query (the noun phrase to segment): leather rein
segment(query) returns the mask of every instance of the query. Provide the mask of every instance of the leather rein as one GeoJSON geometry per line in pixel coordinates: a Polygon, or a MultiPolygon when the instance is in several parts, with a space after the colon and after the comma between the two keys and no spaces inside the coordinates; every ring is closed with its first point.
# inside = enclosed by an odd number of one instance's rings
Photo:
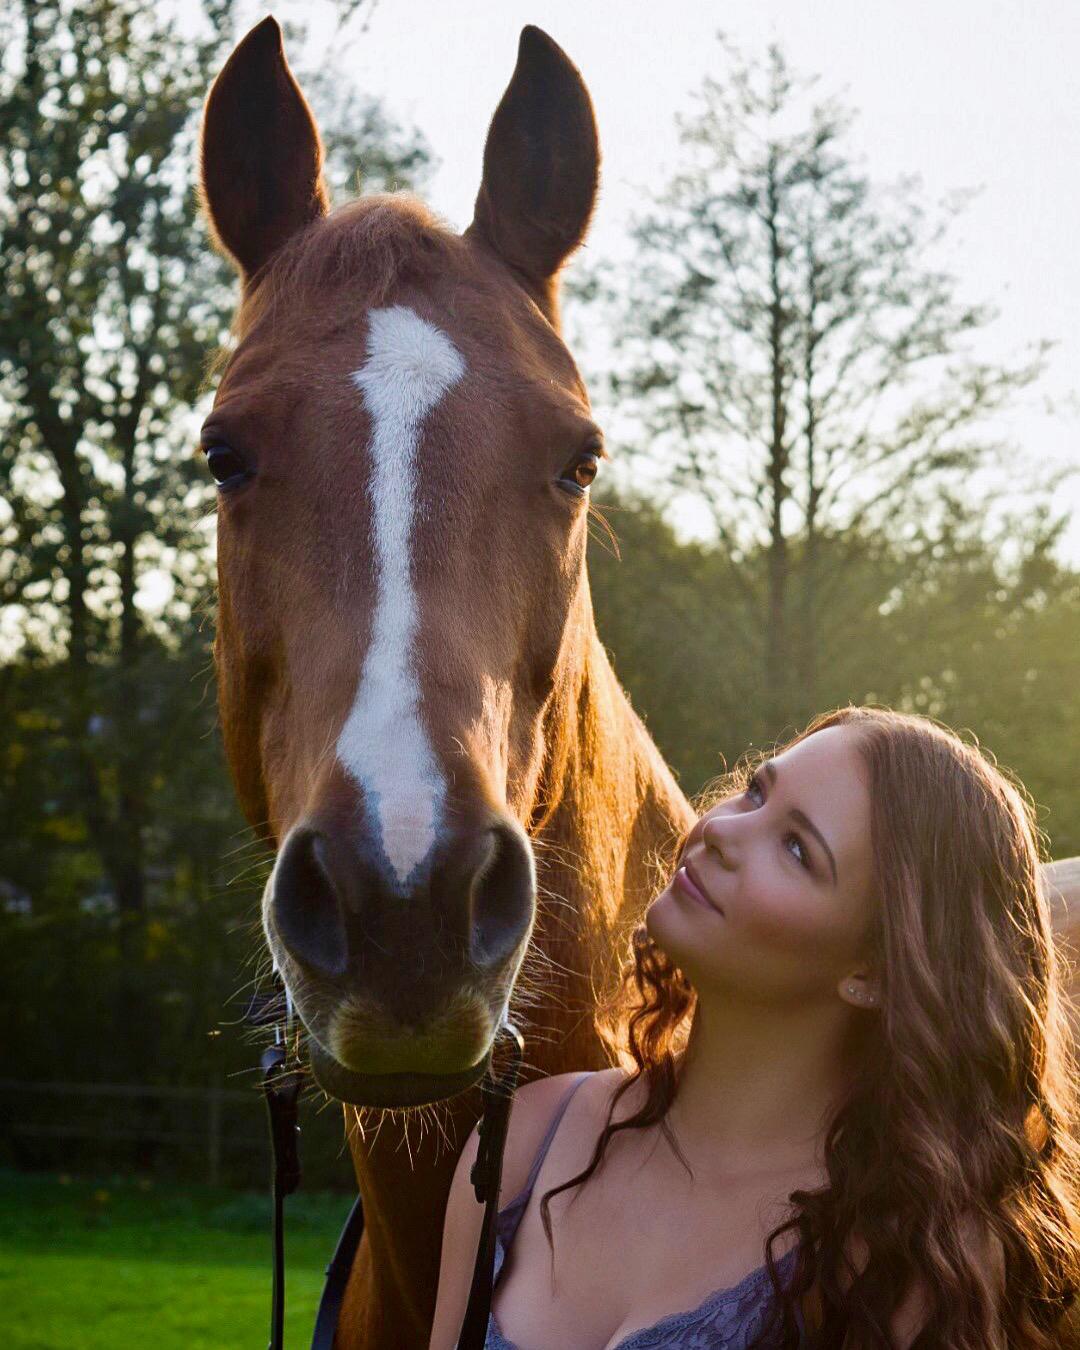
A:
{"type": "MultiPolygon", "coordinates": [[[[518,1029],[506,1021],[496,1033],[507,1041],[509,1062],[501,1074],[495,1074],[494,1054],[481,1084],[482,1112],[478,1127],[479,1148],[469,1179],[484,1213],[467,1306],[456,1350],[483,1350],[490,1315],[495,1251],[495,1226],[508,1121],[525,1045],[518,1029]]],[[[268,1113],[272,1158],[272,1215],[273,1275],[269,1350],[283,1350],[285,1297],[284,1199],[300,1185],[298,1097],[305,1078],[298,1056],[299,1037],[292,1003],[285,991],[285,1017],[274,1022],[274,1042],[261,1056],[262,1085],[268,1113]]],[[[345,1290],[364,1230],[363,1202],[358,1196],[349,1214],[328,1267],[310,1350],[332,1350],[345,1290]]]]}

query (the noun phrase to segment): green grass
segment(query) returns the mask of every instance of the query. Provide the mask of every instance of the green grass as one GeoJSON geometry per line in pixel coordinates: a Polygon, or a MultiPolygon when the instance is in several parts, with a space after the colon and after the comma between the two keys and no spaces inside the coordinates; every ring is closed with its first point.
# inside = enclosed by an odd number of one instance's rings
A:
{"type": "MultiPolygon", "coordinates": [[[[94,1182],[0,1171],[0,1343],[4,1350],[148,1350],[265,1350],[268,1341],[271,1279],[270,1206],[267,1196],[121,1180],[94,1182]]],[[[351,1202],[347,1196],[297,1194],[286,1201],[286,1347],[307,1350],[327,1265],[351,1202]]]]}

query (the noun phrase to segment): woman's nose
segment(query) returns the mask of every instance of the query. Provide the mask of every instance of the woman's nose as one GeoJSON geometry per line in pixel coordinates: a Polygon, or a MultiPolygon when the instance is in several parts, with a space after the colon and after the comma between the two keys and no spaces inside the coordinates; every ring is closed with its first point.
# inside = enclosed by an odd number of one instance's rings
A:
{"type": "Polygon", "coordinates": [[[706,822],[702,830],[702,840],[705,845],[725,868],[732,870],[736,864],[736,851],[733,833],[728,824],[717,818],[706,822]]]}

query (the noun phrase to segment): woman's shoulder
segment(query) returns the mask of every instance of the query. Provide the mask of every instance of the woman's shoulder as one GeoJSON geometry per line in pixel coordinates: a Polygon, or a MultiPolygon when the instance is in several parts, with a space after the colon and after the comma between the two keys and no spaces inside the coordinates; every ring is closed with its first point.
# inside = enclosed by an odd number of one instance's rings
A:
{"type": "MultiPolygon", "coordinates": [[[[440,1276],[432,1345],[452,1345],[467,1304],[474,1258],[481,1231],[484,1208],[478,1204],[469,1178],[478,1151],[478,1133],[474,1126],[459,1155],[448,1198],[443,1233],[440,1276]]],[[[523,1084],[515,1094],[508,1124],[499,1202],[503,1209],[525,1188],[533,1162],[562,1099],[582,1073],[566,1073],[523,1084]]],[[[567,1125],[585,1131],[621,1075],[618,1071],[587,1072],[575,1097],[574,1110],[568,1113],[567,1125]]]]}
{"type": "Polygon", "coordinates": [[[615,1068],[588,1072],[568,1072],[534,1080],[521,1086],[516,1093],[511,1112],[504,1155],[500,1205],[504,1206],[520,1194],[527,1184],[530,1171],[556,1113],[566,1096],[573,1090],[573,1107],[560,1123],[559,1129],[597,1133],[603,1120],[611,1092],[626,1077],[622,1070],[615,1068]]]}

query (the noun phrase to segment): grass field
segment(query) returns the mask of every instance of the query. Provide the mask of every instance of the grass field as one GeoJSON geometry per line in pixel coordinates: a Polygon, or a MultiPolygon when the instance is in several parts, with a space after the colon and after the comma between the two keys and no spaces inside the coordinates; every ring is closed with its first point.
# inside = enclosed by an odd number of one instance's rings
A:
{"type": "MultiPolygon", "coordinates": [[[[264,1350],[268,1341],[271,1276],[269,1202],[266,1197],[185,1185],[183,1189],[125,1179],[93,1182],[0,1170],[0,1345],[5,1350],[130,1350],[264,1350]]],[[[347,1196],[298,1194],[286,1200],[287,1281],[286,1344],[289,1350],[307,1350],[325,1270],[351,1202],[347,1196]]]]}

